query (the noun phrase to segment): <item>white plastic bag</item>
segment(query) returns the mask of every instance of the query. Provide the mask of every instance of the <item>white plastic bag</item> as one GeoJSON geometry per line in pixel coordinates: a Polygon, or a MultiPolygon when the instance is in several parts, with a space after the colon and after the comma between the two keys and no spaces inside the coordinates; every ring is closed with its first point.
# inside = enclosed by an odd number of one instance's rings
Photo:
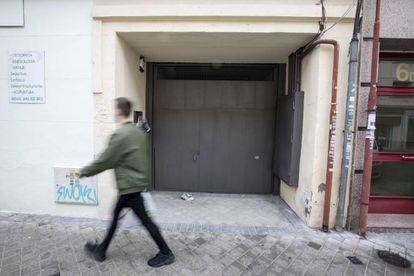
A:
{"type": "Polygon", "coordinates": [[[148,216],[152,216],[155,214],[156,210],[155,202],[154,201],[150,193],[151,192],[142,192],[141,195],[142,195],[145,209],[148,215],[148,216]]]}

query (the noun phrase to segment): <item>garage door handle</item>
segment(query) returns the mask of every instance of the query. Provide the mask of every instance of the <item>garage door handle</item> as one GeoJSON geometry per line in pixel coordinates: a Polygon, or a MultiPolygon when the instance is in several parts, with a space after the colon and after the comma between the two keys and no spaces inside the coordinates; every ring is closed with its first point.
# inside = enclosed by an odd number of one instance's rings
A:
{"type": "Polygon", "coordinates": [[[198,152],[194,154],[193,156],[193,160],[195,163],[198,159],[199,153],[198,152]]]}

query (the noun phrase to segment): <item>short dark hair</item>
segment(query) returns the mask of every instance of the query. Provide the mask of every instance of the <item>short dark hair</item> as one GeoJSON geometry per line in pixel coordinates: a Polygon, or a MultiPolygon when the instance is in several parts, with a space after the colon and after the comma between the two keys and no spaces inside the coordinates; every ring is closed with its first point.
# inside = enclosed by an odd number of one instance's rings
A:
{"type": "Polygon", "coordinates": [[[126,98],[124,97],[120,97],[115,99],[116,104],[116,108],[121,111],[121,114],[126,117],[129,117],[131,111],[131,107],[132,105],[130,101],[126,98]]]}

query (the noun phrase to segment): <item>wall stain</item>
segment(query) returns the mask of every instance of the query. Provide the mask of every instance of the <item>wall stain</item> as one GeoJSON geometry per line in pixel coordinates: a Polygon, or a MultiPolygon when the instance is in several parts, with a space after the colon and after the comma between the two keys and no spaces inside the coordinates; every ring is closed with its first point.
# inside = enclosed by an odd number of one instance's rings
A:
{"type": "Polygon", "coordinates": [[[310,191],[304,193],[304,204],[305,202],[304,214],[306,218],[309,218],[312,210],[312,192],[310,191]]]}
{"type": "Polygon", "coordinates": [[[318,192],[324,192],[326,189],[326,184],[325,183],[321,183],[318,187],[318,192]]]}

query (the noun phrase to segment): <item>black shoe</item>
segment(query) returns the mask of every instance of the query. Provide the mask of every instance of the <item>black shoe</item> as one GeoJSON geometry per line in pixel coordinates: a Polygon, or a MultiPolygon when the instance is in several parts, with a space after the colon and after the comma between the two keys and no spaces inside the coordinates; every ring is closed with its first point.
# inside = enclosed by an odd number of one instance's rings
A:
{"type": "Polygon", "coordinates": [[[152,267],[160,267],[166,265],[172,264],[175,260],[175,257],[173,253],[171,252],[167,254],[161,253],[163,252],[159,252],[156,256],[152,258],[148,261],[148,265],[152,267]]]}
{"type": "Polygon", "coordinates": [[[106,258],[105,253],[104,253],[100,250],[99,249],[97,243],[95,243],[87,242],[84,247],[85,251],[97,261],[99,262],[103,262],[106,258]]]}

